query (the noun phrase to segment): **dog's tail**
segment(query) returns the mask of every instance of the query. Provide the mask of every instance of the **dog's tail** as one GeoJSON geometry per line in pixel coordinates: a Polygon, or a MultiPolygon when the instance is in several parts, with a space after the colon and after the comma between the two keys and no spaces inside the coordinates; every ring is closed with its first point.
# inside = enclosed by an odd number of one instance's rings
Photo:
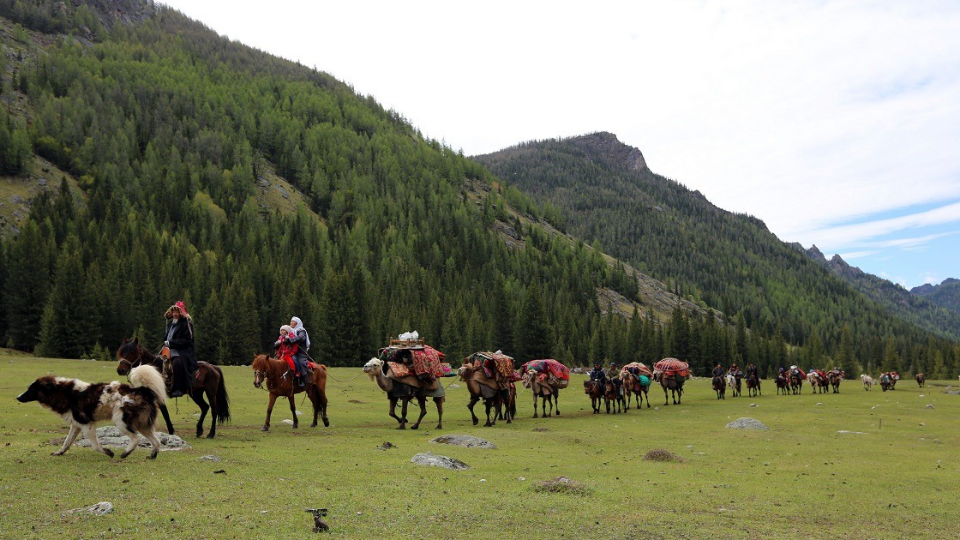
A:
{"type": "Polygon", "coordinates": [[[164,404],[167,399],[164,380],[158,370],[152,366],[146,365],[142,365],[131,370],[129,374],[129,379],[133,387],[145,387],[150,389],[157,397],[160,404],[164,404]]]}

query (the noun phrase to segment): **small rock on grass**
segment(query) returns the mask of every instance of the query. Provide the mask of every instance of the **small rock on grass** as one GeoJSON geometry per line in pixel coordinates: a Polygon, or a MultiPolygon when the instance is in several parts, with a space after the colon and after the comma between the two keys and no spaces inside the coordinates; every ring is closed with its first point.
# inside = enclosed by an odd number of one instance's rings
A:
{"type": "Polygon", "coordinates": [[[201,461],[218,462],[222,461],[220,460],[222,459],[215,455],[207,455],[200,458],[198,459],[201,461]]]}
{"type": "Polygon", "coordinates": [[[451,435],[447,436],[436,437],[430,441],[431,443],[457,445],[469,448],[496,449],[497,447],[491,442],[484,439],[473,436],[465,435],[451,435]]]}
{"type": "Polygon", "coordinates": [[[727,424],[726,428],[739,429],[762,430],[768,430],[769,428],[761,422],[755,419],[746,417],[741,417],[734,421],[727,424]]]}
{"type": "Polygon", "coordinates": [[[434,454],[430,452],[416,454],[411,460],[411,462],[419,465],[434,466],[454,470],[460,470],[469,469],[468,465],[461,461],[453,458],[434,454]]]}
{"type": "Polygon", "coordinates": [[[105,515],[113,512],[114,510],[112,503],[103,501],[88,507],[72,509],[67,511],[66,514],[70,515],[75,514],[89,514],[97,516],[105,515]]]}

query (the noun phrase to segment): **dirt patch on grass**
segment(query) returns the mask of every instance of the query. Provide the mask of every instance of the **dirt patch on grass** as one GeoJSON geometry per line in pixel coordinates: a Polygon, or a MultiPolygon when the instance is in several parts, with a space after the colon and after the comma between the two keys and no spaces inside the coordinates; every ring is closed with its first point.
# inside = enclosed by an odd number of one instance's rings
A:
{"type": "Polygon", "coordinates": [[[591,491],[583,484],[574,480],[562,476],[553,479],[536,483],[533,488],[535,492],[558,493],[582,496],[587,494],[591,491]]]}
{"type": "Polygon", "coordinates": [[[539,427],[537,428],[533,428],[532,431],[535,432],[548,432],[549,430],[550,429],[539,427]]]}
{"type": "Polygon", "coordinates": [[[348,403],[355,404],[362,404],[367,403],[367,402],[359,400],[353,399],[349,400],[348,399],[348,403]]]}
{"type": "Polygon", "coordinates": [[[647,452],[647,453],[642,459],[646,461],[665,462],[672,462],[681,463],[685,461],[683,458],[663,449],[654,449],[647,452]]]}

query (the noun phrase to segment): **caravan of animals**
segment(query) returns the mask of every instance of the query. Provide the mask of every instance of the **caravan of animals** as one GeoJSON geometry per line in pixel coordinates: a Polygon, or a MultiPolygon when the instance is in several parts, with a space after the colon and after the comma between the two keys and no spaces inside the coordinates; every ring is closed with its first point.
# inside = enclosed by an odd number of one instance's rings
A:
{"type": "MultiPolygon", "coordinates": [[[[157,458],[161,446],[154,427],[160,413],[170,435],[176,433],[165,404],[169,396],[189,395],[201,409],[195,435],[201,438],[208,411],[212,417],[207,438],[215,438],[217,425],[230,420],[229,400],[221,368],[205,362],[190,363],[190,354],[179,354],[168,340],[157,354],[152,354],[136,340],[124,340],[116,352],[118,374],[127,376],[130,384],[88,382],[49,375],[40,377],[16,398],[23,403],[35,401],[62,417],[70,427],[62,446],[52,455],[63,455],[82,433],[95,450],[113,458],[113,451],[100,445],[93,429],[96,423],[111,420],[130,441],[121,457],[126,458],[137,448],[138,432],[153,446],[149,458],[157,458]]],[[[407,405],[416,398],[420,414],[410,429],[418,429],[427,412],[426,398],[433,399],[438,417],[437,429],[442,429],[446,393],[442,378],[457,376],[471,394],[468,406],[473,425],[480,423],[473,407],[483,400],[487,427],[501,420],[511,424],[517,415],[518,381],[532,396],[534,418],[560,415],[559,391],[569,386],[571,372],[586,373],[581,367],[571,368],[554,359],[534,359],[517,367],[513,358],[500,352],[479,351],[466,358],[455,373],[443,354],[429,345],[415,331],[402,334],[363,366],[362,371],[387,394],[390,415],[402,430],[407,428],[407,405]]],[[[254,388],[269,390],[269,399],[263,431],[268,431],[276,398],[288,398],[294,428],[299,427],[295,396],[304,392],[310,399],[314,411],[311,427],[317,427],[319,418],[328,427],[327,366],[308,360],[309,336],[302,327],[298,331],[284,325],[273,357],[258,353],[251,362],[254,388]]],[[[634,400],[636,409],[651,408],[648,392],[654,381],[664,390],[664,405],[681,405],[684,383],[692,375],[688,364],[676,358],[663,358],[651,368],[637,361],[621,367],[614,362],[606,372],[598,362],[583,383],[584,394],[590,398],[593,413],[626,413],[634,400]]],[[[846,374],[837,367],[828,371],[813,369],[806,373],[796,365],[780,369],[775,381],[778,395],[800,395],[805,379],[814,393],[837,393],[846,374]]],[[[757,368],[751,363],[745,373],[735,364],[725,369],[719,363],[712,373],[712,387],[719,399],[725,399],[728,388],[734,398],[742,395],[743,378],[750,398],[763,395],[757,368]]],[[[894,390],[900,375],[895,372],[884,372],[877,381],[864,373],[860,377],[864,390],[870,391],[876,381],[884,391],[894,390]]],[[[926,384],[923,372],[915,376],[921,388],[926,384]]],[[[167,337],[173,338],[177,324],[172,323],[167,337]]],[[[174,341],[173,346],[192,345],[191,341],[174,341]]]]}

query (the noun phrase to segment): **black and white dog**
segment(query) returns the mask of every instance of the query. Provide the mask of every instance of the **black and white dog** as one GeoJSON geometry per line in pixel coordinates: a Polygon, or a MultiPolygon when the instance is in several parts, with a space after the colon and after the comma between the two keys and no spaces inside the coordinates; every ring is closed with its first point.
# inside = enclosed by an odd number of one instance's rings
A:
{"type": "Polygon", "coordinates": [[[71,428],[61,448],[52,455],[63,455],[81,432],[91,443],[94,449],[111,457],[115,454],[110,450],[102,447],[96,437],[95,423],[111,419],[121,432],[130,438],[130,443],[120,457],[125,458],[136,449],[139,441],[138,433],[142,433],[151,443],[153,447],[150,459],[157,458],[160,446],[154,428],[159,406],[165,402],[166,396],[164,382],[160,373],[153,366],[141,366],[129,371],[130,385],[114,381],[110,383],[87,383],[79,380],[50,376],[40,377],[24,392],[15,399],[23,403],[37,401],[63,418],[71,428]]]}

